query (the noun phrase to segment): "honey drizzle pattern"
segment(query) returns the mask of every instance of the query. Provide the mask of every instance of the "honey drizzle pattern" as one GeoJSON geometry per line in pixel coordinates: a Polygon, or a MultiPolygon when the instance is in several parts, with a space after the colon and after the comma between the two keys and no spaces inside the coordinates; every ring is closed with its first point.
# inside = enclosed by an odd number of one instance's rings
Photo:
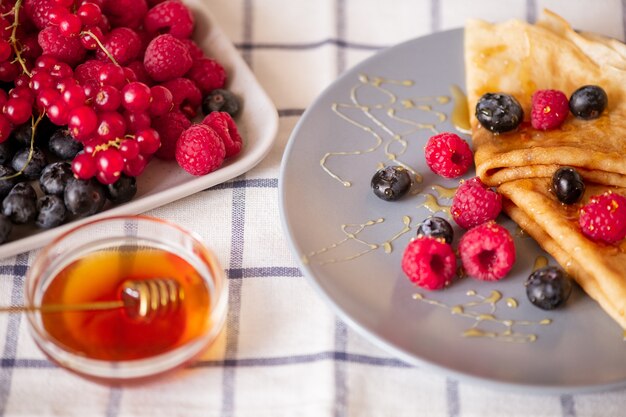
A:
{"type": "Polygon", "coordinates": [[[438,185],[434,185],[430,187],[437,194],[435,195],[428,193],[422,194],[424,201],[416,207],[424,207],[433,214],[440,213],[444,213],[450,220],[452,217],[450,211],[451,203],[449,204],[444,203],[440,200],[451,200],[453,197],[457,187],[452,188],[448,188],[438,185]]]}
{"type": "Polygon", "coordinates": [[[402,166],[412,174],[416,183],[422,183],[422,175],[400,159],[405,154],[409,143],[406,137],[421,130],[425,130],[432,134],[438,134],[437,126],[447,119],[446,113],[433,109],[434,104],[446,104],[450,102],[450,98],[446,96],[422,97],[414,97],[400,100],[386,85],[393,86],[409,87],[413,85],[413,81],[407,80],[395,80],[361,74],[357,77],[360,82],[350,89],[350,103],[333,103],[331,108],[336,115],[351,124],[364,131],[372,140],[371,146],[365,145],[362,149],[328,152],[324,154],[319,163],[322,169],[332,178],[336,180],[345,187],[350,187],[352,182],[343,178],[332,170],[328,165],[329,159],[336,157],[353,156],[375,152],[384,145],[385,162],[402,166]],[[358,91],[364,87],[374,88],[387,97],[387,101],[381,103],[366,105],[359,100],[358,91]],[[437,119],[435,123],[422,123],[397,115],[398,110],[414,110],[431,114],[437,119]],[[371,110],[383,110],[388,118],[408,126],[408,130],[403,132],[396,132],[392,129],[379,118],[373,114],[371,110]],[[359,110],[372,122],[373,126],[362,123],[346,115],[344,110],[359,110]],[[389,137],[385,140],[382,135],[377,132],[376,127],[389,137]]]}
{"type": "MultiPolygon", "coordinates": [[[[462,337],[477,337],[493,339],[504,342],[519,343],[527,343],[536,341],[537,337],[534,333],[526,333],[514,330],[517,327],[524,327],[542,325],[547,325],[551,323],[551,319],[544,319],[537,321],[503,319],[496,317],[499,305],[503,299],[502,294],[498,291],[492,290],[488,296],[479,295],[475,290],[471,290],[466,293],[467,297],[475,297],[471,300],[462,304],[451,305],[432,299],[426,297],[420,293],[413,293],[413,299],[448,310],[453,315],[462,317],[473,320],[473,324],[462,333],[462,337]],[[502,330],[487,330],[479,326],[484,323],[491,323],[493,326],[502,327],[502,330]],[[481,312],[480,308],[488,307],[487,312],[481,312]]],[[[511,298],[507,298],[503,300],[508,308],[517,308],[518,304],[516,299],[511,298]]]]}

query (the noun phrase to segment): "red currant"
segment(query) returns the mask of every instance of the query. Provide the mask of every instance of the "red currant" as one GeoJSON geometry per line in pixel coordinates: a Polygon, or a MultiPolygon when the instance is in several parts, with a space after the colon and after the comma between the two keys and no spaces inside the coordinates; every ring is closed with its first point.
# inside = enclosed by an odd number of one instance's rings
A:
{"type": "Polygon", "coordinates": [[[64,36],[68,37],[77,35],[80,31],[82,27],[82,22],[80,18],[76,15],[68,13],[66,15],[60,18],[58,23],[59,31],[64,36]]]}
{"type": "Polygon", "coordinates": [[[70,111],[68,117],[68,127],[74,138],[80,141],[87,139],[94,133],[97,127],[98,118],[95,112],[91,107],[83,105],[75,108],[70,111]]]}
{"type": "Polygon", "coordinates": [[[34,72],[33,70],[33,74],[30,80],[30,87],[35,93],[39,93],[42,89],[49,88],[54,88],[55,82],[52,76],[48,73],[44,71],[34,72]]]}
{"type": "Polygon", "coordinates": [[[5,61],[0,63],[0,81],[11,82],[15,80],[18,76],[21,70],[18,68],[19,64],[9,61],[5,61]]]}
{"type": "Polygon", "coordinates": [[[110,85],[103,85],[96,94],[93,99],[93,104],[97,111],[113,111],[117,109],[120,105],[122,100],[122,96],[120,92],[117,88],[110,85]]]}
{"type": "Polygon", "coordinates": [[[11,44],[6,40],[0,40],[0,61],[5,61],[9,60],[13,52],[13,50],[11,44]]]}
{"type": "Polygon", "coordinates": [[[125,111],[124,115],[127,125],[129,131],[134,133],[142,130],[150,128],[151,124],[151,118],[147,112],[139,112],[137,113],[125,111]]]}
{"type": "Polygon", "coordinates": [[[80,153],[76,155],[71,164],[72,170],[75,176],[79,179],[87,180],[93,177],[97,173],[97,168],[94,157],[89,153],[80,153]]]}
{"type": "Polygon", "coordinates": [[[151,95],[151,90],[146,84],[139,82],[131,82],[126,84],[122,90],[123,99],[122,104],[128,110],[132,112],[142,112],[148,109],[150,105],[151,95]]]}
{"type": "Polygon", "coordinates": [[[77,15],[85,26],[97,25],[100,21],[102,17],[102,12],[100,7],[96,4],[92,2],[83,2],[79,7],[77,11],[77,15]]]}
{"type": "Polygon", "coordinates": [[[122,115],[116,112],[104,112],[99,114],[99,119],[96,136],[99,140],[107,141],[123,137],[126,131],[126,124],[122,115]]]}
{"type": "Polygon", "coordinates": [[[157,131],[153,129],[146,129],[141,131],[136,134],[136,140],[139,146],[141,154],[147,156],[154,154],[159,148],[161,144],[159,135],[157,131]]]}
{"type": "Polygon", "coordinates": [[[0,144],[8,139],[9,139],[10,135],[12,131],[12,126],[8,119],[4,116],[0,114],[0,144]]]}
{"type": "Polygon", "coordinates": [[[123,139],[120,144],[119,150],[124,159],[128,160],[136,158],[140,153],[139,145],[135,140],[131,139],[123,139]]]}
{"type": "Polygon", "coordinates": [[[165,87],[159,85],[151,87],[151,100],[149,108],[149,111],[152,116],[160,116],[164,115],[168,113],[172,110],[173,104],[173,96],[169,89],[165,87]]]}
{"type": "Polygon", "coordinates": [[[81,106],[86,102],[86,96],[84,90],[79,84],[73,84],[75,85],[68,86],[62,94],[63,101],[67,104],[68,108],[71,109],[81,106]]]}
{"type": "Polygon", "coordinates": [[[111,85],[119,89],[123,87],[126,81],[124,71],[121,67],[112,63],[108,63],[103,65],[98,72],[98,79],[102,85],[111,85]]]}
{"type": "Polygon", "coordinates": [[[98,26],[91,27],[85,28],[85,32],[82,33],[80,39],[82,44],[85,49],[92,50],[96,50],[99,46],[96,40],[96,37],[102,44],[104,36],[102,31],[98,26]]]}
{"type": "Polygon", "coordinates": [[[71,66],[63,62],[59,62],[55,64],[50,68],[50,75],[57,79],[64,79],[73,77],[73,71],[71,66]]]}
{"type": "Polygon", "coordinates": [[[139,154],[136,158],[128,159],[125,164],[123,171],[128,176],[136,177],[142,174],[146,166],[148,161],[143,155],[139,154]]]}
{"type": "Polygon", "coordinates": [[[53,101],[46,109],[47,115],[51,122],[56,125],[61,126],[67,124],[68,116],[68,110],[67,106],[59,96],[59,99],[53,101]]]}
{"type": "Polygon", "coordinates": [[[105,184],[110,184],[116,181],[120,176],[125,164],[124,159],[120,153],[116,148],[107,148],[107,149],[97,152],[95,156],[98,172],[97,177],[103,183],[102,179],[106,180],[105,184]]]}
{"type": "Polygon", "coordinates": [[[19,125],[24,123],[28,121],[32,114],[32,104],[27,100],[23,98],[9,98],[3,108],[3,113],[8,120],[15,125],[19,125]]]}
{"type": "Polygon", "coordinates": [[[55,89],[49,88],[42,88],[39,92],[37,96],[36,102],[39,110],[47,109],[53,102],[57,100],[61,101],[61,96],[55,89]]]}
{"type": "Polygon", "coordinates": [[[35,67],[38,68],[45,70],[48,72],[52,69],[51,68],[59,62],[58,60],[50,55],[44,54],[37,58],[35,62],[35,67]]]}

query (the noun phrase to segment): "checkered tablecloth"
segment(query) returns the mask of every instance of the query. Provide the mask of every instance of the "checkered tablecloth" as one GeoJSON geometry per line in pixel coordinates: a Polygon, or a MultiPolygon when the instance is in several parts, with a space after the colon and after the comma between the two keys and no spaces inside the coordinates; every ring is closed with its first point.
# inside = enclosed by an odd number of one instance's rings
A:
{"type": "MultiPolygon", "coordinates": [[[[383,48],[420,35],[461,26],[467,17],[480,17],[494,21],[515,17],[532,21],[544,6],[566,17],[575,27],[623,39],[626,31],[626,2],[617,0],[582,1],[534,0],[386,0],[207,0],[219,22],[273,100],[280,114],[280,127],[276,144],[265,160],[249,172],[233,180],[149,212],[198,232],[215,250],[227,272],[230,284],[227,328],[214,348],[193,366],[157,383],[131,388],[112,388],[87,382],[58,368],[44,358],[28,335],[25,318],[19,315],[0,315],[0,417],[21,416],[163,416],[284,417],[523,416],[626,416],[626,390],[579,395],[538,395],[504,391],[463,382],[407,364],[372,345],[335,316],[304,279],[286,243],[279,219],[278,177],[282,154],[295,123],[317,95],[342,72],[383,48]]],[[[24,275],[36,252],[0,259],[0,305],[21,304],[24,275]]]]}

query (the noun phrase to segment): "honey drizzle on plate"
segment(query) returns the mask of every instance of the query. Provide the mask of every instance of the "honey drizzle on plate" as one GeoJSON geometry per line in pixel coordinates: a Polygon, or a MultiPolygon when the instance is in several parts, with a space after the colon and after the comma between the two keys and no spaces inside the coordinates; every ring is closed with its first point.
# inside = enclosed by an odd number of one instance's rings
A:
{"type": "MultiPolygon", "coordinates": [[[[516,331],[515,327],[533,326],[540,325],[547,325],[551,323],[551,319],[543,319],[539,321],[504,319],[496,317],[498,310],[498,304],[503,299],[502,294],[498,291],[492,290],[488,296],[482,296],[473,290],[469,290],[465,295],[469,297],[474,297],[469,301],[461,304],[449,305],[437,300],[428,298],[420,293],[413,293],[413,299],[448,310],[453,315],[462,317],[473,320],[473,324],[462,333],[462,337],[475,337],[488,338],[504,342],[521,343],[535,342],[537,338],[536,334],[516,331]],[[487,330],[479,326],[484,323],[492,323],[493,326],[503,327],[503,330],[487,330]],[[488,312],[481,312],[479,308],[483,308],[488,307],[488,312]]],[[[515,308],[518,306],[517,300],[510,298],[505,298],[506,307],[515,308]]]]}
{"type": "Polygon", "coordinates": [[[433,134],[438,134],[437,126],[446,120],[447,116],[444,112],[434,109],[433,105],[447,104],[451,99],[446,96],[422,97],[413,97],[400,100],[388,86],[410,87],[414,83],[409,80],[396,80],[360,74],[358,79],[359,83],[350,89],[350,103],[333,103],[331,109],[336,115],[365,132],[373,140],[370,145],[366,145],[359,149],[327,152],[323,156],[319,162],[322,170],[345,187],[351,187],[353,182],[342,177],[328,166],[330,158],[361,155],[378,151],[384,143],[385,163],[391,163],[402,166],[412,174],[415,183],[422,183],[422,176],[415,169],[401,160],[408,147],[407,137],[421,130],[426,130],[433,134]],[[386,97],[386,101],[368,105],[361,102],[358,96],[358,91],[365,87],[374,88],[386,97]],[[398,115],[398,111],[407,111],[405,110],[423,112],[435,117],[436,121],[432,123],[423,123],[398,115]],[[396,132],[371,112],[375,110],[385,110],[385,114],[389,119],[408,126],[408,130],[401,132],[396,132]],[[372,125],[362,123],[347,115],[344,110],[358,110],[371,121],[372,125]],[[384,139],[377,129],[381,130],[389,139],[384,139]]]}

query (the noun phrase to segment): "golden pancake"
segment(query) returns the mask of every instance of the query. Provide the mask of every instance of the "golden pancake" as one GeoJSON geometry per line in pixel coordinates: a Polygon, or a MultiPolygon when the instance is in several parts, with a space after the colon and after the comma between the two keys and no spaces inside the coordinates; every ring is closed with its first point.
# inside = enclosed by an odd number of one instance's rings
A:
{"type": "Polygon", "coordinates": [[[567,22],[555,14],[546,11],[535,25],[516,20],[493,24],[478,20],[469,21],[465,30],[465,60],[468,104],[472,114],[479,97],[488,92],[504,92],[512,95],[521,103],[526,119],[517,130],[496,135],[481,126],[473,114],[470,118],[477,173],[486,184],[494,186],[516,179],[550,177],[559,166],[565,165],[575,167],[585,179],[596,183],[626,187],[626,73],[626,45],[596,35],[580,34],[574,31],[567,22]],[[538,89],[555,89],[563,91],[568,97],[578,88],[590,84],[600,85],[608,95],[608,107],[597,120],[578,120],[570,114],[559,129],[540,131],[533,129],[529,122],[531,95],[538,89]]]}
{"type": "MultiPolygon", "coordinates": [[[[605,311],[626,330],[626,278],[624,271],[626,264],[626,240],[617,246],[594,242],[583,235],[578,224],[578,212],[581,205],[587,202],[591,196],[601,194],[607,190],[607,186],[587,184],[585,195],[580,203],[570,206],[561,204],[549,190],[550,179],[523,179],[504,183],[498,189],[504,197],[504,209],[508,215],[558,261],[561,266],[575,279],[588,295],[598,302],[605,311]]],[[[626,189],[620,188],[612,190],[626,196],[626,189]]]]}

